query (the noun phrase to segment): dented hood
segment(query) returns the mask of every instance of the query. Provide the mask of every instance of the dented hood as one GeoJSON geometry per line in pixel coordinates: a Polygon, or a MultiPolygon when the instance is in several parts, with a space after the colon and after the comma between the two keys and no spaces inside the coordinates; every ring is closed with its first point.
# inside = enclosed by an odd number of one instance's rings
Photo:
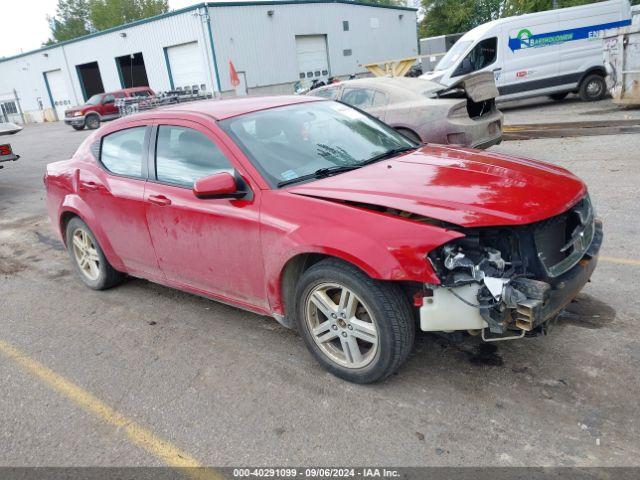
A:
{"type": "Polygon", "coordinates": [[[456,82],[444,90],[438,92],[438,96],[445,96],[449,92],[454,91],[459,88],[464,89],[469,97],[475,102],[478,102],[495,98],[499,95],[495,82],[494,74],[491,72],[477,72],[462,77],[456,82]]]}
{"type": "Polygon", "coordinates": [[[564,212],[586,194],[586,188],[582,181],[562,168],[526,159],[468,149],[442,146],[426,146],[414,152],[341,174],[285,189],[289,193],[336,201],[354,202],[392,208],[466,227],[473,227],[526,224],[542,220],[564,212]]]}

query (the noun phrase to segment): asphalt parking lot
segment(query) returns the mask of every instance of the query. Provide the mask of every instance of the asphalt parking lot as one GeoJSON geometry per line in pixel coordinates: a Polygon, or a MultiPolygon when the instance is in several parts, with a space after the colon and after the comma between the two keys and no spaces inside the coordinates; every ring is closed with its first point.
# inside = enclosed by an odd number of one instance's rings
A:
{"type": "MultiPolygon", "coordinates": [[[[22,158],[0,171],[0,466],[127,466],[177,464],[182,460],[213,466],[278,465],[362,465],[640,466],[640,328],[640,224],[639,220],[640,134],[508,141],[490,150],[527,156],[566,166],[587,181],[599,216],[605,220],[605,241],[600,264],[591,282],[547,336],[481,346],[475,338],[455,346],[433,335],[419,336],[414,353],[398,374],[380,384],[363,386],[346,383],[323,371],[307,352],[300,338],[272,320],[134,278],[114,289],[100,293],[84,288],[74,276],[66,253],[52,235],[45,210],[42,177],[45,164],[69,157],[87,134],[59,124],[30,125],[9,140],[22,158]]],[[[545,104],[509,107],[506,117],[534,122],[563,107],[545,104]]],[[[574,116],[600,107],[568,101],[574,116]]],[[[618,115],[611,103],[601,101],[599,106],[618,115]]]]}

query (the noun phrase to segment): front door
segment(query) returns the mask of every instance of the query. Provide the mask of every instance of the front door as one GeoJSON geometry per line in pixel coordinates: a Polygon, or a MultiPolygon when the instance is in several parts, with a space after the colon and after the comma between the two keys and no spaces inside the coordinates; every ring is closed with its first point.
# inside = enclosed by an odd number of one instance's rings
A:
{"type": "Polygon", "coordinates": [[[259,190],[253,186],[253,194],[243,199],[199,199],[193,194],[192,187],[195,180],[224,170],[242,175],[227,149],[211,131],[197,123],[177,120],[158,125],[155,153],[155,171],[150,173],[150,180],[145,191],[148,225],[160,267],[170,282],[190,287],[199,291],[253,307],[267,308],[264,274],[260,240],[259,213],[259,190]]]}
{"type": "Polygon", "coordinates": [[[103,119],[115,118],[119,116],[119,110],[115,103],[116,101],[116,97],[120,98],[123,95],[105,94],[102,99],[101,115],[103,119]]]}

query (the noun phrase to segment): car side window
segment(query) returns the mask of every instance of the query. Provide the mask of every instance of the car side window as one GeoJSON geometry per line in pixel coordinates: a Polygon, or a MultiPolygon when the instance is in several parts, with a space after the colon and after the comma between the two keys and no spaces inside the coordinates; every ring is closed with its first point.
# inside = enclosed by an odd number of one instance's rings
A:
{"type": "Polygon", "coordinates": [[[158,131],[156,150],[156,176],[159,181],[191,188],[195,180],[222,171],[230,171],[234,168],[218,147],[204,134],[196,130],[178,126],[160,125],[158,131]]]}
{"type": "Polygon", "coordinates": [[[339,87],[326,87],[328,88],[323,88],[310,91],[310,95],[318,97],[326,98],[331,99],[336,99],[339,91],[339,87]]]}
{"type": "Polygon", "coordinates": [[[497,54],[497,37],[492,37],[480,41],[469,53],[466,58],[470,61],[473,71],[478,71],[495,62],[497,54]]]}
{"type": "Polygon", "coordinates": [[[375,91],[372,107],[378,107],[386,105],[388,103],[387,96],[386,94],[379,91],[375,91]]]}
{"type": "Polygon", "coordinates": [[[108,94],[103,97],[102,103],[105,104],[111,104],[115,102],[115,96],[112,94],[108,94]]]}
{"type": "Polygon", "coordinates": [[[100,160],[106,169],[113,173],[133,177],[142,177],[142,167],[146,128],[148,127],[135,127],[112,133],[103,137],[100,152],[100,160]]]}
{"type": "Polygon", "coordinates": [[[374,106],[374,101],[376,94],[375,90],[360,88],[345,88],[341,99],[343,102],[355,107],[365,109],[374,106]]]}

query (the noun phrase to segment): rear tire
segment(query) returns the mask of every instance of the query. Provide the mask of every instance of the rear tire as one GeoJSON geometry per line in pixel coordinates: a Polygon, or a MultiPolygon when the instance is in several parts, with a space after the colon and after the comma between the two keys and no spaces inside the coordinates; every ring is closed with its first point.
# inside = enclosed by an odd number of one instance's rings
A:
{"type": "Polygon", "coordinates": [[[100,119],[98,115],[92,114],[93,115],[88,115],[85,120],[85,124],[88,129],[95,129],[99,128],[100,124],[100,119]]]}
{"type": "Polygon", "coordinates": [[[90,288],[97,290],[102,290],[110,288],[122,282],[125,276],[124,274],[114,269],[108,261],[94,235],[85,222],[78,217],[74,217],[68,223],[66,229],[66,241],[67,249],[73,264],[78,275],[84,284],[90,288]]]}
{"type": "Polygon", "coordinates": [[[396,128],[396,131],[414,142],[418,144],[422,144],[423,143],[419,136],[414,132],[411,130],[405,128],[399,127],[400,128],[396,128]]]}
{"type": "Polygon", "coordinates": [[[85,127],[84,123],[83,125],[72,125],[73,128],[78,131],[83,130],[85,127]]]}
{"type": "Polygon", "coordinates": [[[585,77],[581,83],[579,89],[579,96],[584,101],[597,101],[603,99],[607,91],[606,83],[604,77],[599,74],[590,74],[585,77]]]}
{"type": "Polygon", "coordinates": [[[408,300],[398,285],[373,279],[351,264],[332,258],[320,261],[304,272],[298,284],[296,295],[296,318],[298,330],[303,338],[308,349],[324,368],[339,378],[356,383],[370,383],[382,380],[395,372],[408,356],[414,343],[416,325],[408,300]]]}
{"type": "Polygon", "coordinates": [[[549,95],[549,98],[556,101],[561,101],[565,99],[569,93],[570,92],[559,92],[561,93],[556,93],[549,95]]]}

